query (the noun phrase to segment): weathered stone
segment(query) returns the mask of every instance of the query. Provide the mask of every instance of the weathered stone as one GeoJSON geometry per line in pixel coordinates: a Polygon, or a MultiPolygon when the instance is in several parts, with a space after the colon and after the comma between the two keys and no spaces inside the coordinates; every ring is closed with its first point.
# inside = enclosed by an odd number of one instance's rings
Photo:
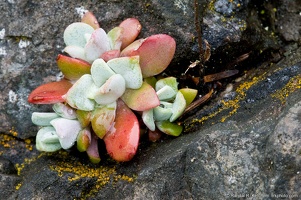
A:
{"type": "MultiPolygon", "coordinates": [[[[39,153],[34,146],[34,139],[36,128],[30,123],[30,116],[33,111],[41,110],[46,111],[49,106],[34,106],[27,103],[26,99],[31,90],[42,83],[56,80],[59,72],[55,63],[56,56],[64,47],[62,37],[63,30],[69,24],[80,19],[78,12],[81,6],[94,12],[103,27],[107,30],[117,25],[125,18],[134,16],[138,17],[143,26],[141,38],[157,33],[167,33],[176,38],[178,46],[175,58],[168,73],[180,74],[185,71],[190,62],[198,58],[197,36],[193,19],[193,1],[123,1],[105,1],[99,2],[65,1],[37,2],[21,0],[0,2],[0,15],[3,22],[0,26],[0,63],[1,67],[0,80],[0,119],[2,123],[0,129],[0,165],[8,166],[0,169],[0,197],[6,199],[234,199],[238,198],[261,199],[274,199],[279,197],[298,200],[301,196],[300,179],[301,164],[300,157],[301,145],[300,141],[301,83],[301,49],[297,45],[283,46],[287,57],[276,53],[281,43],[275,34],[290,34],[290,29],[280,31],[277,27],[272,29],[274,21],[272,12],[262,17],[261,10],[270,11],[274,8],[281,13],[286,13],[290,8],[285,9],[284,0],[274,5],[271,1],[260,2],[249,0],[241,0],[227,1],[228,8],[223,6],[224,1],[210,1],[203,22],[203,38],[208,40],[211,45],[212,55],[205,68],[205,74],[235,67],[241,71],[236,80],[231,82],[228,90],[221,93],[217,91],[209,103],[196,109],[183,119],[187,132],[177,138],[165,137],[157,143],[147,143],[143,137],[137,154],[132,161],[125,163],[117,163],[109,159],[100,141],[102,162],[98,165],[92,165],[85,154],[74,149],[52,153],[39,153]],[[248,52],[249,58],[245,62],[230,64],[239,56],[248,52]],[[10,163],[16,166],[16,172],[10,163]]],[[[190,75],[199,76],[199,69],[190,69],[190,75]]],[[[299,1],[291,1],[294,8],[300,6],[299,1]]],[[[199,1],[201,6],[208,2],[199,1]]],[[[207,84],[201,91],[206,91],[207,84]]],[[[227,82],[221,80],[222,85],[227,82]]]]}

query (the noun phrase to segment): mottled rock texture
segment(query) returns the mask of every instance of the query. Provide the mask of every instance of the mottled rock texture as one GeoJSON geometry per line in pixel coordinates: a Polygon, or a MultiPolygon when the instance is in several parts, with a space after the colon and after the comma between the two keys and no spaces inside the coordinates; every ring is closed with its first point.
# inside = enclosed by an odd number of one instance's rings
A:
{"type": "Polygon", "coordinates": [[[300,199],[301,195],[301,124],[301,49],[297,46],[300,39],[299,24],[301,2],[297,0],[291,1],[222,0],[210,1],[199,1],[204,38],[211,44],[212,56],[202,70],[195,68],[189,70],[187,76],[197,76],[218,72],[227,69],[239,69],[239,74],[233,78],[222,80],[214,85],[201,83],[195,86],[203,96],[212,85],[216,91],[210,101],[189,113],[183,120],[186,132],[178,138],[164,137],[159,142],[151,143],[142,138],[139,151],[132,161],[125,163],[117,163],[109,159],[101,144],[102,162],[98,165],[91,165],[86,156],[73,149],[49,154],[37,152],[35,148],[35,136],[37,128],[31,124],[30,116],[33,111],[48,111],[50,107],[27,104],[27,96],[36,87],[42,83],[54,81],[60,76],[56,63],[56,57],[64,47],[62,35],[67,24],[80,20],[80,12],[84,9],[93,11],[104,30],[110,30],[127,17],[138,17],[143,27],[140,38],[159,33],[168,33],[176,39],[177,47],[175,58],[166,73],[176,76],[183,86],[188,77],[181,75],[190,63],[198,59],[199,50],[197,40],[198,35],[194,25],[194,4],[193,0],[161,1],[157,0],[145,1],[126,1],[112,0],[96,1],[62,0],[46,1],[11,0],[0,2],[0,188],[1,199],[166,199],[300,199]],[[249,56],[246,60],[239,60],[244,53],[249,56]]]}

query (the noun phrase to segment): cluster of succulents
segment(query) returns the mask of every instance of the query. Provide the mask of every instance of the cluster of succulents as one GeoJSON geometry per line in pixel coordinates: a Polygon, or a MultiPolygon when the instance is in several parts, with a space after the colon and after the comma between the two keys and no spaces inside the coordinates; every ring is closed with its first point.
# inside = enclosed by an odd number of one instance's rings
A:
{"type": "Polygon", "coordinates": [[[137,19],[131,18],[125,20],[117,27],[106,33],[99,25],[96,18],[91,12],[87,12],[80,22],[73,23],[64,30],[65,54],[58,55],[57,64],[64,76],[62,80],[44,84],[36,88],[28,97],[28,102],[36,104],[53,104],[53,112],[33,112],[32,117],[32,122],[40,127],[36,137],[36,148],[41,151],[52,152],[62,149],[68,149],[75,145],[80,152],[86,152],[93,163],[98,163],[100,159],[97,140],[102,139],[110,156],[117,161],[130,161],[136,153],[143,125],[150,135],[156,132],[164,133],[174,136],[179,136],[183,128],[175,122],[197,95],[197,91],[189,88],[178,89],[178,84],[175,77],[168,77],[157,79],[156,75],[164,71],[170,63],[175,53],[176,44],[173,38],[165,34],[152,35],[144,39],[135,40],[141,31],[141,24],[137,19]]]}

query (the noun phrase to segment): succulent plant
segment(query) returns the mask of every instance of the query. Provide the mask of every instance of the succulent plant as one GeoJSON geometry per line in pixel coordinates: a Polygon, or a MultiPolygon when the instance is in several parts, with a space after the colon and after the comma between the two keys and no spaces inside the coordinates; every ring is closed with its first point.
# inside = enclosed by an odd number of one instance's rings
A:
{"type": "Polygon", "coordinates": [[[98,139],[103,139],[108,153],[116,161],[130,161],[136,153],[140,138],[140,117],[149,130],[149,134],[154,138],[162,133],[174,136],[179,136],[183,128],[175,122],[193,100],[197,94],[197,90],[186,88],[178,90],[178,84],[175,77],[168,77],[157,80],[155,76],[164,71],[170,63],[175,53],[176,44],[173,38],[165,34],[152,35],[144,39],[135,40],[140,33],[141,25],[137,19],[131,18],[127,19],[107,33],[100,27],[95,17],[91,12],[87,12],[80,22],[73,23],[66,28],[64,34],[64,41],[66,45],[64,52],[69,55],[60,54],[57,58],[57,64],[64,76],[63,80],[44,84],[32,91],[28,98],[29,103],[40,104],[53,104],[53,112],[49,113],[37,112],[32,113],[32,122],[41,127],[36,136],[36,146],[39,151],[53,152],[61,149],[68,149],[75,145],[80,152],[87,152],[91,162],[96,163],[100,162],[100,156],[98,150],[98,139]]]}

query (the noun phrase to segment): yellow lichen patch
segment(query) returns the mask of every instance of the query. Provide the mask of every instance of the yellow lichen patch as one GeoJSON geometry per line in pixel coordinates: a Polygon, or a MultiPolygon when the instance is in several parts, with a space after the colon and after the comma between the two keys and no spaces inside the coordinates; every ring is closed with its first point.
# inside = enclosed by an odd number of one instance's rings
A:
{"type": "MultiPolygon", "coordinates": [[[[1,145],[6,148],[15,148],[17,143],[16,136],[17,136],[17,132],[12,129],[8,132],[10,132],[10,134],[0,134],[0,145],[1,145]]],[[[31,144],[31,140],[29,139],[25,139],[24,141],[26,149],[31,151],[33,149],[33,145],[31,144]]],[[[20,145],[20,141],[19,140],[18,145],[19,145],[20,145]]]]}
{"type": "Polygon", "coordinates": [[[15,188],[17,190],[19,190],[22,185],[22,183],[18,183],[15,188]]]}
{"type": "Polygon", "coordinates": [[[9,133],[15,137],[18,135],[17,130],[16,132],[13,126],[9,132],[9,133]]]}
{"type": "Polygon", "coordinates": [[[25,158],[23,163],[19,164],[16,164],[15,166],[17,170],[17,174],[20,175],[25,166],[30,164],[35,161],[39,158],[45,155],[47,153],[42,153],[44,152],[40,153],[37,157],[29,158],[25,158]]]}
{"type": "Polygon", "coordinates": [[[115,167],[100,166],[96,167],[88,165],[82,164],[82,163],[78,161],[64,162],[59,162],[49,168],[57,172],[59,177],[66,176],[69,181],[74,181],[83,178],[91,178],[96,179],[96,181],[93,189],[92,187],[87,194],[82,194],[82,197],[88,197],[94,194],[99,191],[100,188],[109,183],[114,182],[112,183],[122,180],[129,182],[133,182],[135,178],[134,176],[132,177],[127,176],[123,174],[118,174],[115,168],[115,167]]]}
{"type": "Polygon", "coordinates": [[[265,78],[265,73],[258,77],[254,77],[252,80],[244,82],[237,87],[236,92],[237,93],[236,97],[232,100],[224,101],[226,100],[221,100],[220,103],[222,106],[216,111],[210,114],[199,119],[194,119],[189,125],[189,127],[185,127],[185,131],[188,131],[193,128],[193,124],[198,123],[198,124],[202,124],[209,119],[210,119],[216,116],[223,111],[229,111],[223,116],[222,116],[220,121],[223,122],[232,115],[237,112],[237,111],[240,106],[240,102],[245,99],[246,95],[246,91],[252,86],[265,78]]]}
{"type": "Polygon", "coordinates": [[[289,81],[281,90],[277,90],[275,93],[271,94],[272,97],[280,100],[282,104],[285,104],[286,100],[287,97],[296,90],[299,89],[301,89],[301,75],[297,75],[297,76],[292,77],[289,81]]]}

